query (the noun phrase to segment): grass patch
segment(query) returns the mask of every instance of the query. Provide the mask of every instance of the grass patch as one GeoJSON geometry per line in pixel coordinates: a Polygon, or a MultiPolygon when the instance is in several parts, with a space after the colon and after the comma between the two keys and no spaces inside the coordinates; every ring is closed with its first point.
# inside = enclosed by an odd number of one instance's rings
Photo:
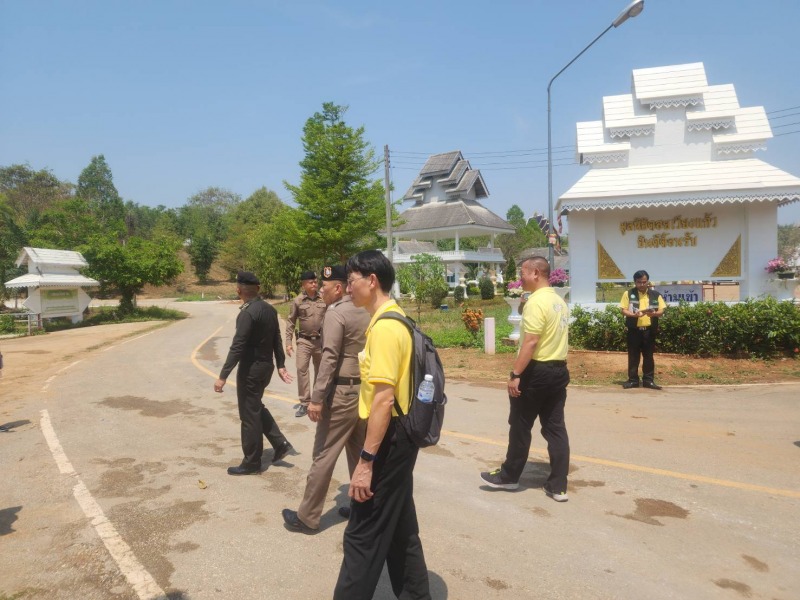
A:
{"type": "Polygon", "coordinates": [[[206,301],[235,300],[239,297],[235,294],[222,294],[206,293],[193,293],[183,294],[176,299],[176,302],[191,302],[206,301]]]}
{"type": "Polygon", "coordinates": [[[44,328],[46,332],[52,332],[83,327],[88,327],[97,325],[142,322],[157,320],[178,320],[188,317],[187,313],[171,309],[167,309],[155,306],[136,308],[131,314],[122,315],[116,307],[101,307],[89,309],[89,315],[83,321],[74,324],[67,318],[50,319],[45,321],[44,328]]]}

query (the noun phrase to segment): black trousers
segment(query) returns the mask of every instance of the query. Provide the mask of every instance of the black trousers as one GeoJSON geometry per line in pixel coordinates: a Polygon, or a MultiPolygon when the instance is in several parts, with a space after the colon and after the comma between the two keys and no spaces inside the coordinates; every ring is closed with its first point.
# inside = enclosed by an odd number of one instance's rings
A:
{"type": "Polygon", "coordinates": [[[632,382],[639,382],[639,377],[638,373],[640,358],[642,362],[642,379],[646,382],[654,382],[654,360],[655,334],[651,327],[643,330],[636,328],[628,328],[627,333],[628,363],[628,379],[632,382]]]}
{"type": "Polygon", "coordinates": [[[569,382],[569,373],[566,365],[549,365],[532,361],[522,374],[520,380],[521,395],[517,397],[509,397],[510,406],[509,421],[509,442],[505,461],[501,467],[501,476],[515,482],[519,480],[528,459],[532,439],[531,430],[538,415],[540,420],[541,432],[547,443],[551,471],[546,484],[551,491],[564,493],[567,489],[567,481],[570,453],[569,441],[564,418],[564,410],[567,393],[566,389],[569,382]]]}
{"type": "Polygon", "coordinates": [[[419,449],[408,437],[397,418],[392,418],[374,463],[371,489],[374,495],[366,503],[351,501],[351,516],[344,533],[343,547],[344,556],[334,594],[334,600],[372,600],[385,561],[395,596],[404,600],[430,600],[428,574],[421,543],[413,495],[413,470],[419,449]]]}
{"type": "Polygon", "coordinates": [[[237,372],[237,394],[239,414],[241,425],[241,438],[244,457],[241,465],[247,467],[260,467],[263,450],[263,440],[262,436],[266,436],[273,448],[277,447],[286,441],[271,413],[267,410],[262,401],[263,393],[271,378],[274,368],[272,363],[260,361],[249,363],[240,363],[237,372]]]}

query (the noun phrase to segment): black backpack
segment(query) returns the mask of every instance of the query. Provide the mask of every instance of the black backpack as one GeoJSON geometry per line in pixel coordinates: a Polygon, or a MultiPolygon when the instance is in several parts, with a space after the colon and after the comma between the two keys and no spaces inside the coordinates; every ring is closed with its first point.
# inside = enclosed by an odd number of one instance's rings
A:
{"type": "Polygon", "coordinates": [[[394,406],[408,435],[418,447],[423,448],[437,444],[439,440],[444,418],[444,411],[447,398],[444,392],[445,377],[442,363],[431,338],[421,331],[413,319],[393,311],[388,311],[377,319],[389,318],[401,322],[409,329],[413,346],[412,355],[410,407],[408,414],[404,414],[396,398],[394,400],[394,406]],[[417,391],[426,374],[432,375],[435,388],[433,402],[425,403],[417,400],[417,391]]]}

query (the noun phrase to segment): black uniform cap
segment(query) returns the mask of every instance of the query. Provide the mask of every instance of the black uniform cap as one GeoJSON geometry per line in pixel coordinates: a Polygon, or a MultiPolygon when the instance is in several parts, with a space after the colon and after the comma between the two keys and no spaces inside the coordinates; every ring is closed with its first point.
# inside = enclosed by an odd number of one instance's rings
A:
{"type": "Polygon", "coordinates": [[[316,274],[312,271],[305,271],[301,274],[300,279],[301,281],[310,280],[316,279],[317,278],[316,274]]]}
{"type": "Polygon", "coordinates": [[[347,282],[347,276],[346,267],[343,265],[335,265],[333,266],[326,266],[323,268],[321,277],[322,281],[338,281],[347,282]]]}
{"type": "Polygon", "coordinates": [[[238,284],[251,285],[260,285],[260,281],[252,272],[244,271],[239,271],[236,280],[238,284]]]}

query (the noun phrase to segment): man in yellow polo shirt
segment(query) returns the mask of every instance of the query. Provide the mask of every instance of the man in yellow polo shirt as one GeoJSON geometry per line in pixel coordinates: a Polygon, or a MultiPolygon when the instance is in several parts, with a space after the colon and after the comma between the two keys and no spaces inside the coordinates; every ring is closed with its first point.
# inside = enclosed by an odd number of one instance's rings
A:
{"type": "Polygon", "coordinates": [[[559,502],[567,501],[567,480],[570,452],[569,441],[564,419],[564,410],[567,393],[566,389],[570,380],[567,366],[569,310],[565,302],[549,285],[550,270],[548,261],[540,256],[532,256],[519,263],[523,289],[532,292],[523,309],[522,329],[524,334],[507,385],[510,403],[509,426],[509,442],[505,461],[499,469],[481,473],[482,481],[491,488],[513,490],[519,487],[518,482],[528,458],[531,442],[531,430],[538,415],[542,434],[548,444],[551,472],[544,486],[545,494],[559,502]]]}
{"type": "Polygon", "coordinates": [[[366,420],[366,437],[359,461],[352,475],[348,494],[352,498],[350,518],[344,533],[342,565],[334,593],[334,600],[367,600],[372,599],[385,562],[395,596],[404,598],[430,599],[429,583],[413,498],[413,470],[419,449],[405,431],[393,407],[395,395],[404,414],[408,412],[411,395],[411,363],[413,348],[411,334],[403,323],[389,319],[377,320],[388,311],[404,312],[389,295],[395,279],[394,267],[381,252],[372,250],[355,254],[347,263],[348,291],[355,306],[365,308],[372,316],[366,332],[366,345],[359,357],[361,384],[359,399],[359,417],[366,420]]]}

